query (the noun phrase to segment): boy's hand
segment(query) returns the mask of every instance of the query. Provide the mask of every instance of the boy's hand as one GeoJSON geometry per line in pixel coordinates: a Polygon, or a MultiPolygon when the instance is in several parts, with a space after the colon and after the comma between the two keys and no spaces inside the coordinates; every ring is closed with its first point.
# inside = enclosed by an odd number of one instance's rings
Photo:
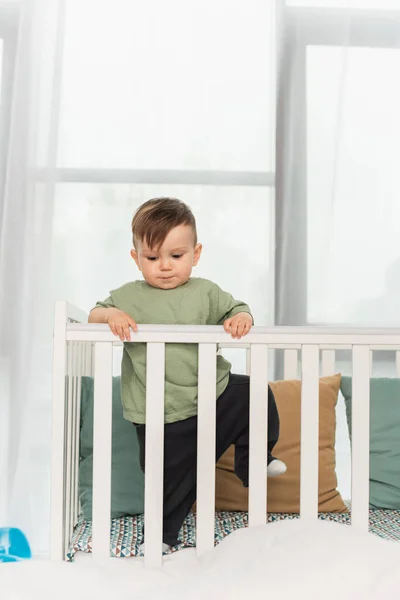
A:
{"type": "Polygon", "coordinates": [[[121,341],[125,340],[130,341],[130,326],[134,332],[137,332],[137,325],[133,318],[124,312],[118,309],[110,308],[107,314],[107,322],[110,328],[114,335],[119,336],[121,341]]]}
{"type": "Polygon", "coordinates": [[[250,313],[242,312],[235,315],[235,316],[224,321],[223,326],[226,332],[231,334],[232,337],[239,339],[250,331],[253,321],[250,313]]]}

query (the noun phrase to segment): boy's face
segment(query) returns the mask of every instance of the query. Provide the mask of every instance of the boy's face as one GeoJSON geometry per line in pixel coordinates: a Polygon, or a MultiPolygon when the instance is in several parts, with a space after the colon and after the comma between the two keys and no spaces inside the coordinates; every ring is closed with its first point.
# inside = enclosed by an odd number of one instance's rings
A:
{"type": "Polygon", "coordinates": [[[202,247],[201,244],[194,245],[194,237],[192,228],[187,225],[179,225],[171,230],[167,235],[162,245],[156,249],[150,249],[145,240],[137,241],[137,250],[131,250],[131,256],[135,261],[145,280],[148,284],[154,287],[164,289],[173,289],[187,282],[190,277],[193,266],[197,265],[200,257],[202,247]]]}

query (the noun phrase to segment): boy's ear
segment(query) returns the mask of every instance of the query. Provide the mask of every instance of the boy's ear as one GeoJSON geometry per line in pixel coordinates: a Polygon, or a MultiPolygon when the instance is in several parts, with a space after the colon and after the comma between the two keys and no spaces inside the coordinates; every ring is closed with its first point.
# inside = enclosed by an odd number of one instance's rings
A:
{"type": "Polygon", "coordinates": [[[135,249],[132,249],[130,252],[131,256],[135,262],[139,270],[141,271],[140,263],[139,260],[137,252],[135,249]]]}
{"type": "Polygon", "coordinates": [[[199,242],[195,247],[194,254],[194,258],[193,265],[196,266],[200,258],[202,249],[202,246],[199,242]]]}

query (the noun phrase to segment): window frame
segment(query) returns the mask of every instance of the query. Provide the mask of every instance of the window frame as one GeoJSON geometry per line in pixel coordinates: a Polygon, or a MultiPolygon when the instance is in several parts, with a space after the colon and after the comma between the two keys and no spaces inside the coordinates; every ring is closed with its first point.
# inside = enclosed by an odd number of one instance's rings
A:
{"type": "Polygon", "coordinates": [[[276,274],[275,289],[276,325],[326,325],[330,323],[315,323],[308,320],[308,279],[307,246],[304,242],[307,238],[307,107],[306,103],[307,87],[307,46],[344,46],[344,32],[347,32],[348,47],[387,48],[400,48],[400,10],[380,10],[364,9],[287,7],[285,12],[284,35],[279,72],[278,90],[276,196],[276,218],[275,229],[276,239],[281,241],[276,248],[275,270],[276,274]],[[291,124],[285,123],[285,107],[294,84],[296,92],[297,114],[302,117],[296,122],[296,138],[291,142],[291,124]],[[284,148],[286,144],[293,144],[293,153],[296,157],[296,167],[290,175],[289,185],[286,170],[284,148]],[[296,303],[288,303],[283,296],[283,291],[296,297],[296,303]],[[295,194],[296,202],[289,196],[295,194]]]}

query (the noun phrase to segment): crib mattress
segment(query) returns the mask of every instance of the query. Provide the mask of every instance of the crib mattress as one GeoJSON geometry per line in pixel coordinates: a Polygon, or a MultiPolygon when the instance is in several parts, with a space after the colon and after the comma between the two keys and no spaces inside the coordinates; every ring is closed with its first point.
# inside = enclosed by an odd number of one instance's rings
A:
{"type": "MultiPolygon", "coordinates": [[[[139,547],[142,542],[142,531],[144,519],[143,514],[132,517],[122,517],[111,521],[111,556],[118,557],[132,557],[139,555],[139,547]]],[[[384,539],[395,541],[400,541],[400,511],[390,510],[369,510],[369,526],[370,532],[384,539]]],[[[219,543],[224,537],[236,530],[248,526],[248,514],[244,512],[217,512],[215,516],[215,544],[219,543]]],[[[79,519],[73,533],[67,559],[73,561],[75,553],[79,551],[90,553],[92,548],[92,532],[91,522],[79,519]]],[[[192,512],[185,520],[180,533],[181,543],[170,550],[169,553],[175,552],[186,547],[195,547],[195,516],[192,512]]],[[[351,524],[351,507],[348,513],[322,513],[318,515],[319,519],[349,525],[351,524]]],[[[268,522],[295,519],[299,518],[299,514],[279,513],[270,513],[267,517],[268,522]]]]}

